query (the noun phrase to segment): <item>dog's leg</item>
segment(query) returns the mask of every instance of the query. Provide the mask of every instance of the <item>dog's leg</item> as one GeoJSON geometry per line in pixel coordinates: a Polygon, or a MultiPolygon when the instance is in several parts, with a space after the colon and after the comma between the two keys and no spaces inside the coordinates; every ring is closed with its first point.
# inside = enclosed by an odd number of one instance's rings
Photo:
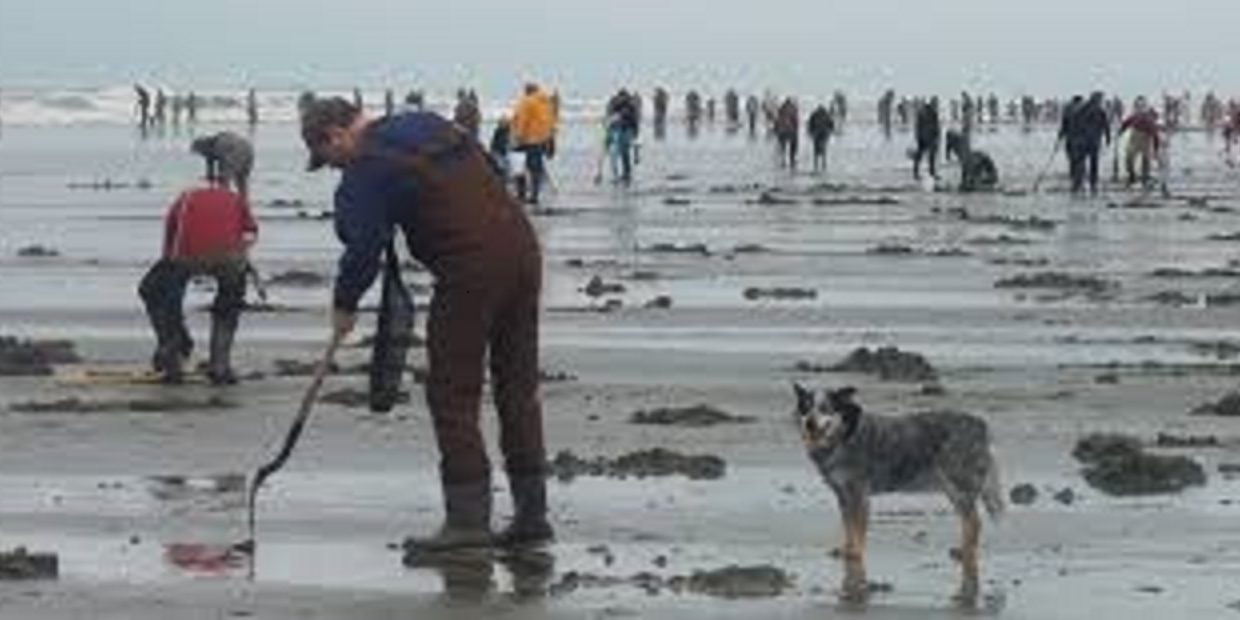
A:
{"type": "Polygon", "coordinates": [[[979,589],[978,548],[980,538],[981,522],[977,506],[978,498],[975,494],[963,493],[961,489],[966,487],[957,483],[943,471],[939,469],[938,478],[942,489],[955,509],[961,521],[961,541],[958,558],[961,564],[962,577],[960,587],[954,598],[961,605],[970,606],[975,604],[979,589]]]}
{"type": "Polygon", "coordinates": [[[866,528],[868,520],[868,503],[863,485],[849,484],[837,492],[841,514],[845,528],[845,541],[843,553],[845,568],[842,590],[845,598],[855,600],[863,599],[867,591],[867,576],[864,558],[865,548],[866,528]]]}
{"type": "Polygon", "coordinates": [[[962,574],[962,580],[959,592],[956,596],[957,601],[963,604],[972,604],[976,602],[979,590],[978,550],[981,530],[981,521],[975,502],[965,507],[958,508],[961,520],[962,536],[960,558],[962,574]]]}

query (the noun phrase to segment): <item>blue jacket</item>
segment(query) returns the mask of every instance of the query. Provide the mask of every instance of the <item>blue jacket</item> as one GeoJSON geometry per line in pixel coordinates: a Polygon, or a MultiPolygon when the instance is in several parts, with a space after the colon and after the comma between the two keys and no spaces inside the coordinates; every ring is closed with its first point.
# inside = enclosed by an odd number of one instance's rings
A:
{"type": "Polygon", "coordinates": [[[382,251],[392,239],[396,227],[401,225],[409,239],[418,204],[414,175],[390,157],[385,157],[377,151],[409,152],[442,134],[451,124],[432,112],[410,112],[375,121],[366,129],[360,156],[344,168],[335,195],[334,221],[336,234],[345,247],[339,260],[333,296],[335,308],[354,312],[361,298],[374,282],[380,269],[382,251]]]}

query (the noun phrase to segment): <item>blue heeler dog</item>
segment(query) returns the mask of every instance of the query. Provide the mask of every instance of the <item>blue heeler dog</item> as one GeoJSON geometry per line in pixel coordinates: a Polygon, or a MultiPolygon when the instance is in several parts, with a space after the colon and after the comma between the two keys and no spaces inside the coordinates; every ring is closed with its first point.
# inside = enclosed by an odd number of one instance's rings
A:
{"type": "Polygon", "coordinates": [[[978,548],[981,526],[977,505],[980,500],[993,520],[1005,509],[997,466],[993,456],[987,423],[969,414],[948,411],[920,413],[896,417],[864,413],[854,399],[857,390],[851,387],[825,392],[821,400],[811,391],[794,383],[799,428],[809,456],[837,498],[845,530],[844,555],[846,569],[843,591],[847,598],[865,597],[867,586],[864,558],[870,495],[888,492],[942,490],[950,501],[962,522],[962,541],[959,556],[962,567],[962,583],[956,599],[967,604],[976,601],[978,590],[978,548]]]}

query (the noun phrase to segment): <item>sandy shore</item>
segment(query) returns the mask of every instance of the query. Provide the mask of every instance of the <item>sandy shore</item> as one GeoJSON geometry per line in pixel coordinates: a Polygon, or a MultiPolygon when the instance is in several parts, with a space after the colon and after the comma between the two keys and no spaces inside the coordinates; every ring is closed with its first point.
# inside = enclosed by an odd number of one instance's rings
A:
{"type": "MultiPolygon", "coordinates": [[[[555,169],[559,195],[537,222],[548,251],[543,369],[569,375],[544,386],[549,445],[584,457],[613,456],[655,447],[721,457],[728,469],[720,480],[582,478],[550,488],[559,539],[547,558],[408,570],[390,545],[438,524],[437,459],[420,391],[391,417],[324,403],[291,464],[263,493],[255,581],[239,566],[186,567],[172,551],[188,544],[222,545],[243,537],[245,505],[239,494],[213,485],[221,474],[245,474],[273,452],[307,380],[275,374],[277,360],[312,361],[325,335],[326,286],[272,288],[273,300],[294,311],[246,317],[238,347],[240,369],[265,375],[235,388],[88,385],[47,377],[0,379],[0,546],[58,552],[60,580],[0,584],[0,618],[31,618],[754,617],[958,618],[948,598],[955,585],[957,523],[940,496],[891,495],[876,500],[869,552],[871,579],[891,586],[863,610],[841,606],[835,595],[843,568],[829,554],[842,535],[834,500],[810,467],[791,424],[791,382],[859,386],[865,407],[891,413],[949,407],[977,413],[991,424],[1008,488],[1029,482],[1040,496],[984,530],[982,614],[1008,618],[1233,617],[1240,566],[1240,487],[1218,467],[1240,462],[1238,418],[1189,416],[1188,411],[1236,387],[1228,344],[1240,342],[1237,308],[1223,303],[1235,278],[1202,269],[1227,268],[1236,244],[1208,237],[1240,230],[1240,197],[1204,135],[1185,138],[1177,195],[1167,200],[1114,190],[1096,200],[1070,201],[1055,178],[1046,193],[969,196],[924,191],[904,178],[902,135],[889,143],[863,125],[840,138],[829,179],[775,172],[767,145],[708,131],[701,140],[648,144],[640,185],[629,193],[589,184],[591,129],[575,128],[555,169]],[[1151,443],[1159,435],[1216,437],[1218,446],[1159,450],[1196,458],[1208,474],[1208,484],[1171,495],[1116,499],[1086,485],[1070,452],[1079,438],[1092,431],[1127,432],[1151,443]],[[793,576],[793,585],[774,598],[732,600],[633,581],[643,571],[664,579],[734,565],[770,565],[793,576]],[[921,353],[936,367],[944,395],[926,395],[922,383],[882,382],[871,376],[794,371],[796,363],[835,364],[855,347],[884,345],[921,353]],[[194,408],[178,412],[18,413],[12,405],[74,397],[90,403],[221,397],[234,408],[194,408]],[[703,429],[630,424],[633,411],[700,403],[754,420],[703,429]],[[1050,272],[1095,277],[1113,286],[996,289],[999,280],[1050,272]],[[746,289],[775,286],[814,290],[813,300],[747,300],[746,289]],[[581,291],[594,275],[626,289],[594,299],[581,291]],[[672,252],[658,244],[703,244],[706,251],[672,252]],[[1170,290],[1183,295],[1177,306],[1151,299],[1170,290]],[[642,307],[661,294],[671,298],[671,309],[642,307]],[[607,299],[620,299],[622,309],[600,312],[607,299]],[[1052,498],[1071,488],[1071,503],[1052,498]]],[[[0,235],[0,334],[72,339],[89,368],[139,368],[149,353],[149,336],[132,290],[156,245],[161,206],[194,166],[167,156],[181,147],[172,140],[133,146],[124,133],[89,132],[79,141],[13,129],[0,146],[0,204],[7,228],[0,235]],[[154,189],[96,192],[67,189],[68,182],[105,175],[151,179],[154,189]],[[34,243],[56,246],[59,258],[17,258],[17,248],[34,243]]],[[[270,275],[296,268],[330,275],[334,250],[328,225],[296,214],[325,209],[331,179],[302,177],[288,127],[273,127],[259,137],[258,196],[265,229],[257,263],[270,275]]],[[[985,137],[1011,190],[1026,190],[1053,136],[1005,129],[985,137]]],[[[326,391],[365,386],[362,376],[330,378],[326,391]]],[[[497,479],[499,523],[510,511],[502,479],[497,479]]],[[[365,362],[365,349],[350,349],[344,365],[365,362]]],[[[195,289],[188,304],[205,304],[208,293],[195,289]]]]}

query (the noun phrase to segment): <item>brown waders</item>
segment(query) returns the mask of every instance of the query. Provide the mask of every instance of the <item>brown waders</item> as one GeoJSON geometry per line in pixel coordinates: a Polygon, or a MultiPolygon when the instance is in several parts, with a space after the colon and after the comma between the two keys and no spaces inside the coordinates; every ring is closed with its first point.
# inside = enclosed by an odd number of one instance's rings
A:
{"type": "Polygon", "coordinates": [[[445,512],[445,523],[436,537],[406,541],[409,555],[467,547],[548,542],[553,536],[547,517],[545,478],[546,461],[539,389],[539,324],[542,260],[536,234],[520,205],[512,198],[475,143],[453,132],[433,147],[400,158],[413,172],[420,199],[419,208],[404,230],[412,253],[437,276],[427,325],[429,370],[426,393],[441,457],[440,470],[445,512]],[[514,503],[514,523],[496,538],[491,531],[490,465],[479,425],[480,404],[488,355],[494,398],[500,424],[500,442],[514,503]]]}

